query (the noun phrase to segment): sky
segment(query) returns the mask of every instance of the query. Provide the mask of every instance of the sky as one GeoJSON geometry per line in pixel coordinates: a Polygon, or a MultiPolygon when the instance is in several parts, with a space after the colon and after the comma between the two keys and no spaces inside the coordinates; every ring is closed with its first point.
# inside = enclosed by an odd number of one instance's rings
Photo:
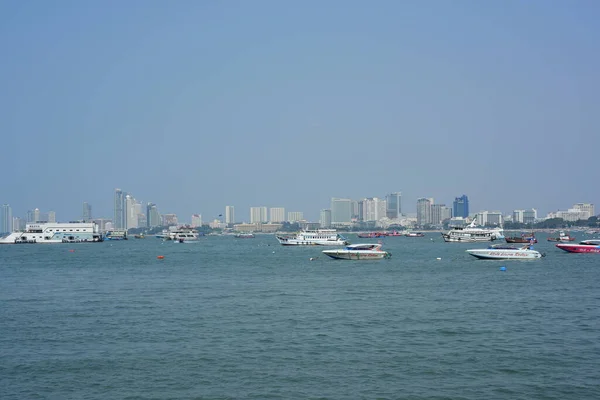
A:
{"type": "Polygon", "coordinates": [[[462,193],[469,196],[471,211],[535,208],[541,213],[566,209],[578,202],[600,203],[600,23],[600,2],[592,1],[509,0],[498,2],[467,1],[360,1],[176,0],[30,1],[0,0],[0,159],[4,167],[0,187],[0,203],[10,203],[14,215],[24,216],[28,209],[55,210],[59,221],[80,218],[83,201],[92,204],[94,217],[112,218],[114,188],[120,188],[144,202],[156,202],[161,213],[177,213],[182,221],[199,212],[206,221],[224,213],[225,205],[235,205],[237,220],[248,220],[250,206],[285,207],[287,211],[303,211],[307,219],[318,220],[319,210],[329,208],[331,197],[359,199],[401,191],[404,212],[416,212],[416,198],[433,197],[435,202],[449,204],[462,193]]]}

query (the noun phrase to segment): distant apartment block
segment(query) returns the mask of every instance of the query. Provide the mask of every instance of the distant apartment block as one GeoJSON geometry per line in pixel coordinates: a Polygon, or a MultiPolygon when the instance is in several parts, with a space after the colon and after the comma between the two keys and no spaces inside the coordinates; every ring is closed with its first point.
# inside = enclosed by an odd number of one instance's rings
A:
{"type": "Polygon", "coordinates": [[[280,223],[285,221],[285,208],[281,207],[273,207],[269,209],[269,216],[270,214],[269,221],[272,223],[280,223]]]}
{"type": "Polygon", "coordinates": [[[359,204],[359,215],[358,219],[361,221],[378,221],[386,216],[387,213],[386,208],[386,201],[376,197],[371,198],[366,198],[358,202],[359,204]]]}
{"type": "Polygon", "coordinates": [[[83,203],[82,212],[82,221],[84,222],[88,222],[93,220],[92,211],[92,207],[89,203],[85,202],[83,203]]]}
{"type": "Polygon", "coordinates": [[[149,202],[146,207],[146,227],[148,228],[152,228],[156,227],[161,226],[161,217],[158,209],[156,205],[156,204],[149,202]]]}
{"type": "Polygon", "coordinates": [[[292,223],[305,220],[304,219],[303,214],[303,212],[288,212],[287,215],[288,215],[287,220],[288,222],[292,223]]]}
{"type": "Polygon", "coordinates": [[[193,214],[191,217],[191,227],[195,228],[197,227],[201,227],[202,225],[202,218],[200,214],[193,214]]]}
{"type": "Polygon", "coordinates": [[[532,208],[533,209],[523,210],[525,209],[517,210],[513,210],[512,216],[513,222],[515,222],[529,224],[535,223],[537,219],[537,210],[532,208]]]}
{"type": "Polygon", "coordinates": [[[443,221],[448,220],[452,217],[452,209],[444,204],[431,204],[431,223],[438,225],[443,223],[443,221]]]}
{"type": "Polygon", "coordinates": [[[417,224],[420,225],[431,224],[432,222],[431,206],[435,203],[433,198],[418,198],[417,201],[417,224]]]}
{"type": "Polygon", "coordinates": [[[267,211],[267,207],[251,207],[250,210],[250,222],[251,224],[260,223],[264,223],[268,222],[267,211]]]}
{"type": "Polygon", "coordinates": [[[319,222],[321,228],[330,228],[332,225],[332,221],[331,210],[329,209],[324,209],[320,211],[320,215],[319,222]]]}
{"type": "Polygon", "coordinates": [[[595,209],[594,204],[588,203],[575,203],[572,208],[579,211],[588,213],[588,218],[596,215],[595,213],[595,209]]]}
{"type": "Polygon", "coordinates": [[[489,225],[497,226],[501,226],[503,223],[503,217],[501,212],[497,211],[482,211],[476,214],[477,224],[484,226],[491,226],[489,225]]]}
{"type": "Polygon", "coordinates": [[[0,208],[0,233],[9,233],[13,232],[13,222],[12,209],[9,204],[3,204],[0,208]]]}
{"type": "Polygon", "coordinates": [[[350,225],[352,220],[352,199],[335,198],[331,198],[331,225],[350,225]]]}
{"type": "Polygon", "coordinates": [[[225,209],[225,223],[227,224],[231,224],[235,223],[235,211],[234,206],[226,206],[225,209]]]}
{"type": "Polygon", "coordinates": [[[126,218],[126,197],[127,193],[122,191],[121,189],[115,189],[114,198],[114,208],[113,225],[113,229],[118,230],[127,229],[126,218]]]}

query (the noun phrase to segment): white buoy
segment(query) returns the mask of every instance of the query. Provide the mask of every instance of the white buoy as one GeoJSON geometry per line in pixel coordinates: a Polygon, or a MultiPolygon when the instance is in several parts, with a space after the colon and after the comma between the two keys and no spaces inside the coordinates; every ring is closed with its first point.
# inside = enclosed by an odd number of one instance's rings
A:
{"type": "Polygon", "coordinates": [[[439,257],[435,259],[440,260],[442,259],[439,257]]]}

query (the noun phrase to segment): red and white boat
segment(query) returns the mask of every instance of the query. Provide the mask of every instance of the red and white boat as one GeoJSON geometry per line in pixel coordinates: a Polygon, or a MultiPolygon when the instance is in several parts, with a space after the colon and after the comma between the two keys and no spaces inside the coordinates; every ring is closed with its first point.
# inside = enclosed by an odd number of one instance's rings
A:
{"type": "Polygon", "coordinates": [[[600,253],[600,239],[592,239],[590,240],[585,240],[577,244],[566,244],[560,243],[555,246],[567,252],[574,253],[600,253]]]}
{"type": "Polygon", "coordinates": [[[561,242],[565,242],[574,241],[575,239],[575,237],[571,236],[563,231],[560,231],[558,237],[548,237],[547,239],[548,241],[561,242]]]}

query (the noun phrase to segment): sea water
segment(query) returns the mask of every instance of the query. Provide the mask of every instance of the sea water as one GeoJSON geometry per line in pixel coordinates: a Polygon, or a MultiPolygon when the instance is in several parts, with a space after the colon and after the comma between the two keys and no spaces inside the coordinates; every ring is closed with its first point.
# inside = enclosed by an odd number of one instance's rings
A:
{"type": "MultiPolygon", "coordinates": [[[[444,243],[440,234],[428,233],[422,238],[390,237],[383,239],[384,249],[394,254],[390,260],[351,261],[330,259],[321,253],[322,247],[280,247],[273,235],[258,235],[253,239],[237,239],[229,236],[201,238],[198,244],[180,244],[151,238],[93,244],[24,245],[0,246],[0,399],[508,399],[600,399],[600,254],[567,254],[541,236],[535,248],[547,257],[525,261],[478,260],[464,252],[469,248],[485,247],[489,244],[444,243]]],[[[353,243],[378,241],[347,235],[353,243]]]]}

